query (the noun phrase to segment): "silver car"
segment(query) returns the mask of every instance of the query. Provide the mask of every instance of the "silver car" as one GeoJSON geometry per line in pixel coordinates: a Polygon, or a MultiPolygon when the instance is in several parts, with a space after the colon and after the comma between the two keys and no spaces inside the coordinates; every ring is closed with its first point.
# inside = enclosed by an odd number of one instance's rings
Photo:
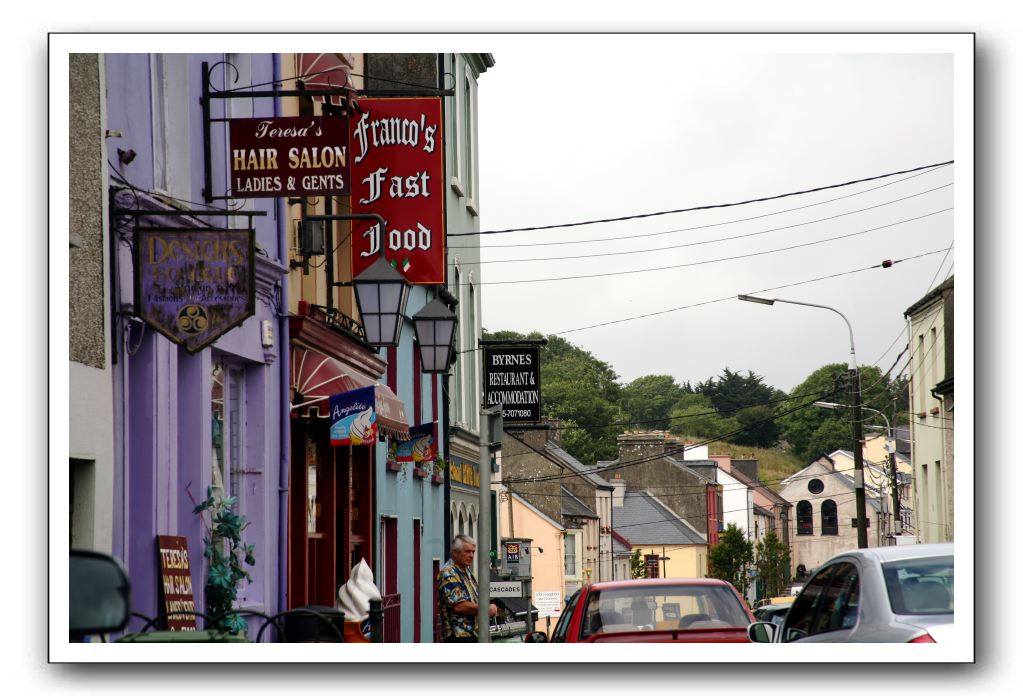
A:
{"type": "Polygon", "coordinates": [[[939,642],[954,629],[954,566],[953,543],[859,549],[836,555],[820,567],[809,580],[792,605],[781,626],[766,622],[758,622],[748,626],[748,634],[752,642],[857,642],[862,643],[939,642]]]}

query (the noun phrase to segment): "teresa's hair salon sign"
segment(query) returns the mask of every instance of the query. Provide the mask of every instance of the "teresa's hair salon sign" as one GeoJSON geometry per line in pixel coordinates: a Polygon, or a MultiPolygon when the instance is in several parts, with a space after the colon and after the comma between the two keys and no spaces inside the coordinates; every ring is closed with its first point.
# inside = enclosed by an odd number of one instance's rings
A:
{"type": "Polygon", "coordinates": [[[314,117],[296,117],[231,119],[229,124],[230,144],[231,197],[269,197],[308,196],[328,194],[345,195],[349,194],[348,117],[314,117]]]}
{"type": "Polygon", "coordinates": [[[136,313],[158,332],[192,352],[201,350],[254,313],[254,234],[252,230],[232,229],[214,230],[141,228],[137,231],[135,242],[135,295],[136,313]]]}

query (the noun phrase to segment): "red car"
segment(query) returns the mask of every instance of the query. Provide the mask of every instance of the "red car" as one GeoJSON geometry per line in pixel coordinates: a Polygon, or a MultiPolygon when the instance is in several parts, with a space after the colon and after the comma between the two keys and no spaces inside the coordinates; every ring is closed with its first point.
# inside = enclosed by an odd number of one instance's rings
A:
{"type": "Polygon", "coordinates": [[[602,582],[584,586],[569,599],[553,632],[549,637],[540,632],[530,634],[524,639],[528,642],[749,642],[746,629],[754,620],[746,603],[730,583],[715,579],[677,579],[665,578],[602,582]]]}

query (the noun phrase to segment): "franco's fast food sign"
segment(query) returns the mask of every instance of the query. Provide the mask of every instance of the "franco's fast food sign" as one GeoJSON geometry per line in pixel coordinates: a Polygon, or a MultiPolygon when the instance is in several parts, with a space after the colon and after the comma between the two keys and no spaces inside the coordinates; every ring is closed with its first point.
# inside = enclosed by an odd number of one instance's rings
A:
{"type": "Polygon", "coordinates": [[[330,194],[347,195],[350,191],[348,149],[349,145],[348,118],[336,116],[312,117],[296,117],[231,119],[229,123],[230,143],[230,197],[269,197],[310,196],[330,194]]]}

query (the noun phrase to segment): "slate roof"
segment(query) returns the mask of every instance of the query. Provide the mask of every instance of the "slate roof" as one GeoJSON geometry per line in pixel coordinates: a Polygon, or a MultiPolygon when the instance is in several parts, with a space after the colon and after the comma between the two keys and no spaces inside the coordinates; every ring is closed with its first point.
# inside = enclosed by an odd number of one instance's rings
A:
{"type": "Polygon", "coordinates": [[[561,507],[562,516],[584,517],[596,519],[600,517],[587,505],[563,486],[560,487],[562,504],[561,507]]]}
{"type": "Polygon", "coordinates": [[[706,538],[687,522],[682,520],[653,495],[646,491],[626,491],[623,506],[614,510],[614,529],[634,545],[682,545],[707,544],[706,538]]]}
{"type": "Polygon", "coordinates": [[[588,466],[580,462],[565,450],[551,441],[547,441],[544,446],[544,450],[568,468],[575,472],[580,474],[594,485],[606,488],[611,488],[610,483],[596,473],[597,467],[592,465],[588,466]]]}
{"type": "Polygon", "coordinates": [[[613,556],[631,556],[631,551],[623,544],[616,539],[612,537],[612,552],[613,556]]]}

